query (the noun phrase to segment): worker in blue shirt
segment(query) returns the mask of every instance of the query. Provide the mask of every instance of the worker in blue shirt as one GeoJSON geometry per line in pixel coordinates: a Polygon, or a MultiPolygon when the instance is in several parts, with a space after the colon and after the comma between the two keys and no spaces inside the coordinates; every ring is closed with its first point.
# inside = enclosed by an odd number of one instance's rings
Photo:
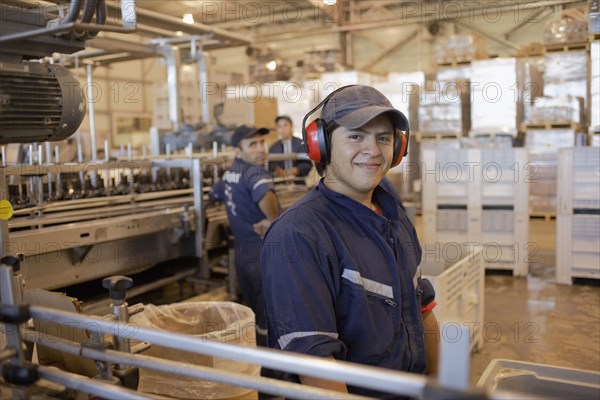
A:
{"type": "Polygon", "coordinates": [[[230,143],[235,148],[235,158],[232,165],[223,175],[221,181],[213,186],[210,193],[211,200],[225,202],[229,222],[235,241],[235,262],[237,278],[243,301],[254,311],[256,319],[257,344],[267,346],[264,300],[261,287],[260,258],[263,236],[269,225],[279,214],[279,205],[271,177],[263,166],[266,160],[266,150],[264,136],[270,131],[265,128],[256,128],[243,125],[235,130],[230,143]]]}
{"type": "MultiPolygon", "coordinates": [[[[298,153],[306,154],[306,151],[301,139],[293,136],[293,127],[291,118],[287,116],[284,115],[276,117],[275,121],[279,140],[274,143],[269,149],[269,153],[279,153],[283,154],[298,153]]],[[[308,160],[288,160],[286,161],[275,161],[269,163],[269,169],[272,175],[276,177],[306,177],[312,168],[312,163],[308,160]]]]}
{"type": "MultiPolygon", "coordinates": [[[[322,106],[321,117],[310,123],[303,132],[309,156],[314,161],[323,177],[317,186],[272,223],[264,239],[261,260],[264,294],[266,303],[270,346],[279,349],[416,373],[424,373],[426,368],[425,331],[435,334],[436,322],[431,310],[435,304],[431,285],[422,285],[429,291],[424,294],[416,272],[421,258],[421,250],[415,229],[392,195],[378,185],[390,168],[397,165],[405,154],[408,141],[408,121],[379,91],[367,86],[354,85],[338,89],[307,115],[304,120],[322,106]]],[[[343,383],[306,375],[288,377],[305,384],[384,399],[386,394],[347,386],[343,383]]]]}

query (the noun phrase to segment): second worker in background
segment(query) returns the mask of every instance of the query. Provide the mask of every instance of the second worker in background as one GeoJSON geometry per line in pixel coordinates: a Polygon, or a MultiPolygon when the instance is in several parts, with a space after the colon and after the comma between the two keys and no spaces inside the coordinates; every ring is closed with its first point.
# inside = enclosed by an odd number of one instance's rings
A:
{"type": "MultiPolygon", "coordinates": [[[[301,140],[293,135],[293,126],[291,118],[287,116],[278,116],[275,120],[279,140],[270,147],[269,153],[279,153],[283,154],[298,153],[306,154],[306,150],[301,140]]],[[[306,177],[312,168],[312,163],[308,160],[287,160],[285,161],[278,161],[270,162],[269,167],[271,174],[276,177],[306,177]]]]}
{"type": "Polygon", "coordinates": [[[230,143],[235,148],[235,158],[232,165],[223,175],[221,181],[213,186],[209,196],[213,200],[225,202],[229,223],[235,239],[235,263],[238,283],[244,302],[255,312],[256,320],[257,344],[266,346],[267,338],[265,305],[262,293],[260,258],[263,236],[271,221],[279,215],[279,205],[271,177],[263,167],[266,160],[265,140],[263,136],[270,131],[265,128],[258,129],[242,125],[235,130],[230,143]]]}

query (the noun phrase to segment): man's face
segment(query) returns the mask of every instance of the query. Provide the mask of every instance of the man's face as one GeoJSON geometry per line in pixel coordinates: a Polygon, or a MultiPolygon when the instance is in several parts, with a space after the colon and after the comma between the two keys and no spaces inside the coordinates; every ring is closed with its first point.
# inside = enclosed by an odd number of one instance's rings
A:
{"type": "Polygon", "coordinates": [[[239,145],[235,150],[236,156],[241,159],[248,163],[259,165],[264,164],[266,160],[265,141],[264,137],[261,135],[256,135],[249,138],[243,139],[240,141],[239,145]]]}
{"type": "Polygon", "coordinates": [[[285,119],[282,118],[277,122],[276,127],[278,136],[280,140],[287,140],[291,138],[292,136],[292,126],[290,122],[285,119]]]}
{"type": "Polygon", "coordinates": [[[387,115],[380,115],[358,129],[352,130],[342,127],[337,128],[332,134],[331,141],[331,160],[325,171],[326,183],[332,189],[353,198],[367,193],[375,188],[388,171],[391,165],[393,153],[394,128],[387,115]]]}

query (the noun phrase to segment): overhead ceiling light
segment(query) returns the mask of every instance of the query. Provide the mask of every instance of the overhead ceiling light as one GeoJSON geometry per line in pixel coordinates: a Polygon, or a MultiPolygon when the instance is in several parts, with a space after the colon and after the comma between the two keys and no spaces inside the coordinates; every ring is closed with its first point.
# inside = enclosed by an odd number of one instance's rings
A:
{"type": "Polygon", "coordinates": [[[323,2],[324,4],[329,6],[330,5],[334,5],[336,4],[336,0],[323,0],[323,2]]]}
{"type": "Polygon", "coordinates": [[[194,18],[192,14],[190,13],[185,13],[182,18],[184,23],[190,24],[194,24],[194,18]]]}
{"type": "Polygon", "coordinates": [[[266,68],[270,71],[275,71],[275,70],[277,67],[277,63],[274,59],[266,64],[266,68]]]}
{"type": "Polygon", "coordinates": [[[181,37],[183,36],[183,32],[181,31],[177,31],[175,32],[176,36],[181,37]]]}

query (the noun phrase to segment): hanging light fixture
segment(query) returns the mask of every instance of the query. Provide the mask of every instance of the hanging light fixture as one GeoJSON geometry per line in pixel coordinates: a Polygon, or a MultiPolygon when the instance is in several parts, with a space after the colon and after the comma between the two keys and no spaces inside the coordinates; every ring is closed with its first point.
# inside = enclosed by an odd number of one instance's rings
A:
{"type": "Polygon", "coordinates": [[[277,67],[277,63],[276,60],[272,60],[266,64],[266,68],[270,71],[275,71],[277,67]]]}
{"type": "Polygon", "coordinates": [[[332,5],[335,5],[337,1],[335,0],[323,0],[323,4],[328,6],[332,5]]]}
{"type": "Polygon", "coordinates": [[[190,24],[194,24],[195,21],[194,20],[193,14],[189,13],[185,13],[182,19],[184,23],[190,24]]]}

